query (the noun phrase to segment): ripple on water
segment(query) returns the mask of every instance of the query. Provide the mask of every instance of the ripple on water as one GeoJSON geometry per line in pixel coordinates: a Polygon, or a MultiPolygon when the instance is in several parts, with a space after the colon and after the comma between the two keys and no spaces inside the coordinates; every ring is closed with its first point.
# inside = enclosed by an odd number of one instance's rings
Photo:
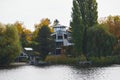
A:
{"type": "Polygon", "coordinates": [[[41,67],[32,66],[26,65],[27,66],[22,66],[14,68],[8,69],[1,69],[0,72],[0,80],[119,80],[120,78],[119,73],[120,75],[120,65],[116,65],[108,67],[99,67],[83,68],[77,68],[72,66],[58,65],[53,66],[41,67]]]}

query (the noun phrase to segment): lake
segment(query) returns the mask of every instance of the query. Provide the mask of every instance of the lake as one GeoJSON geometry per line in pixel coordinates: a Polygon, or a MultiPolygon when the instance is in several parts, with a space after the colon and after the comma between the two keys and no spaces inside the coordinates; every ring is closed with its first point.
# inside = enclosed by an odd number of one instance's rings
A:
{"type": "Polygon", "coordinates": [[[22,66],[13,68],[4,69],[0,69],[0,80],[120,80],[120,65],[115,65],[107,67],[99,67],[83,68],[75,67],[71,66],[61,65],[48,66],[44,67],[39,67],[35,66],[25,65],[26,66],[22,66]]]}

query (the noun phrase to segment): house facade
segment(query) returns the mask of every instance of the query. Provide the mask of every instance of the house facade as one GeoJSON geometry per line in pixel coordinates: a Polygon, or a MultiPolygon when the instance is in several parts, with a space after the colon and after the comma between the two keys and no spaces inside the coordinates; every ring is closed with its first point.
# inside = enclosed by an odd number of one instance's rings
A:
{"type": "Polygon", "coordinates": [[[54,32],[51,36],[54,38],[56,45],[55,54],[58,55],[56,54],[61,54],[62,45],[63,46],[69,46],[73,44],[69,41],[71,39],[69,31],[68,32],[66,28],[68,27],[58,24],[57,24],[53,26],[54,32]]]}

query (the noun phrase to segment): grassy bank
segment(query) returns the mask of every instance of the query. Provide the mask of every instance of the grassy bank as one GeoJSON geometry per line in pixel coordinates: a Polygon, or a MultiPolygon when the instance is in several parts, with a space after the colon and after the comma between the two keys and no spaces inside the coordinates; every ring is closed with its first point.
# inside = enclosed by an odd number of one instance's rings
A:
{"type": "Polygon", "coordinates": [[[71,58],[67,57],[64,55],[50,55],[46,57],[45,61],[51,64],[77,64],[75,63],[79,60],[76,58],[71,58]]]}
{"type": "Polygon", "coordinates": [[[92,63],[93,66],[105,66],[115,64],[120,64],[120,56],[109,56],[107,57],[99,57],[101,58],[95,57],[90,57],[90,59],[89,59],[92,63]]]}
{"type": "Polygon", "coordinates": [[[0,65],[0,69],[10,69],[22,66],[26,65],[26,63],[22,62],[18,63],[12,63],[8,65],[0,65]]]}
{"type": "MultiPolygon", "coordinates": [[[[68,57],[64,55],[51,55],[47,56],[48,57],[44,60],[47,62],[51,64],[60,64],[73,65],[78,65],[78,62],[82,62],[86,61],[85,57],[84,56],[73,58],[75,57],[68,57]]],[[[105,66],[115,64],[120,64],[120,56],[110,56],[106,57],[99,57],[101,58],[95,57],[90,57],[89,60],[92,64],[91,66],[105,66]]]]}

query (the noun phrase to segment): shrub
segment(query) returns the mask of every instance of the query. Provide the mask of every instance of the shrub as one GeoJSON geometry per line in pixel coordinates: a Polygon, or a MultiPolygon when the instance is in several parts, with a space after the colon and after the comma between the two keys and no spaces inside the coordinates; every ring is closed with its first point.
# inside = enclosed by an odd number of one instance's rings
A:
{"type": "Polygon", "coordinates": [[[109,56],[105,57],[99,57],[101,58],[97,57],[90,57],[90,61],[92,61],[92,64],[95,65],[100,65],[101,66],[115,64],[120,64],[120,56],[109,56]]]}
{"type": "Polygon", "coordinates": [[[113,46],[115,45],[116,41],[115,37],[111,34],[105,29],[104,30],[104,26],[102,25],[97,25],[95,26],[94,26],[88,29],[87,32],[87,40],[88,38],[87,45],[87,52],[88,52],[90,56],[94,56],[98,57],[105,56],[110,56],[111,55],[113,50],[113,46]]]}
{"type": "Polygon", "coordinates": [[[20,51],[20,46],[18,34],[16,27],[13,25],[6,25],[4,28],[1,24],[0,26],[1,29],[0,34],[0,65],[7,65],[11,63],[13,61],[14,61],[15,58],[19,55],[20,51]]]}
{"type": "Polygon", "coordinates": [[[77,57],[68,57],[65,55],[50,55],[46,57],[45,61],[52,64],[71,64],[69,65],[74,64],[76,65],[79,61],[86,61],[86,57],[82,55],[83,56],[77,57]]]}
{"type": "Polygon", "coordinates": [[[60,63],[64,64],[66,62],[67,58],[65,55],[50,55],[46,57],[45,61],[53,64],[62,64],[60,63]]]}

